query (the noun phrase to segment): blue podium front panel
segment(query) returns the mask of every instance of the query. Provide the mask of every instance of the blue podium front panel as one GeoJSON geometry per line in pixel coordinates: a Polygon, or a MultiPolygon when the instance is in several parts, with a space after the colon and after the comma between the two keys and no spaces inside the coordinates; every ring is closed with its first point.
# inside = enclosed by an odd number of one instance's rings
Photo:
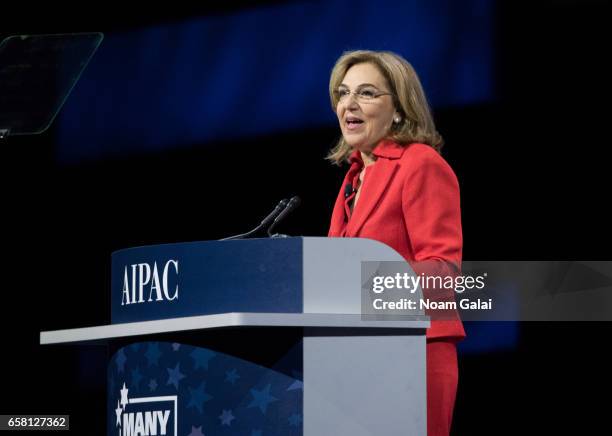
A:
{"type": "Polygon", "coordinates": [[[303,386],[301,374],[302,347],[301,342],[285,357],[281,368],[268,368],[233,356],[208,349],[179,343],[157,342],[142,342],[120,348],[111,359],[108,369],[107,435],[112,436],[178,435],[185,436],[205,436],[225,435],[258,436],[303,435],[303,386]]]}
{"type": "Polygon", "coordinates": [[[303,308],[303,265],[303,238],[285,238],[281,239],[261,239],[226,241],[210,241],[159,245],[131,248],[114,252],[112,256],[111,301],[111,322],[117,323],[233,312],[271,312],[300,313],[303,308]]]}

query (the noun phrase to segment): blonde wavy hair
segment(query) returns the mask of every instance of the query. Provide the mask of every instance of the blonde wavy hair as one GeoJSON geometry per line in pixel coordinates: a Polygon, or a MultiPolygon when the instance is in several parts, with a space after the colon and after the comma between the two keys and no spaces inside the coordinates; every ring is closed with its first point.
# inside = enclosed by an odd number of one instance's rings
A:
{"type": "MultiPolygon", "coordinates": [[[[345,74],[352,66],[362,63],[370,63],[376,66],[385,79],[393,96],[394,105],[401,117],[400,123],[394,124],[387,137],[402,145],[418,142],[430,145],[439,153],[444,143],[442,136],[436,130],[430,108],[420,81],[412,65],[402,57],[392,52],[381,51],[357,50],[345,52],[336,62],[332,70],[329,85],[329,92],[333,111],[336,112],[338,99],[336,91],[344,78],[345,74]]],[[[353,150],[341,136],[337,143],[330,151],[326,158],[335,164],[340,165],[347,160],[353,150]]]]}

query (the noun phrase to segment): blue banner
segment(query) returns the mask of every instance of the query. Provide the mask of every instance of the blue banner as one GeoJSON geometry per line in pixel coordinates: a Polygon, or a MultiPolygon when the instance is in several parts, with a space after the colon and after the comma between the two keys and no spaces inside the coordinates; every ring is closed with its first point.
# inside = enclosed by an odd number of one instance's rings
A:
{"type": "Polygon", "coordinates": [[[284,357],[278,367],[269,368],[226,354],[209,349],[178,343],[156,342],[143,342],[120,348],[111,359],[108,369],[107,435],[112,436],[146,436],[150,435],[191,436],[239,435],[244,436],[290,436],[303,434],[303,412],[302,343],[298,343],[284,357]]]}
{"type": "Polygon", "coordinates": [[[112,256],[111,300],[111,323],[118,323],[232,312],[274,312],[297,313],[302,312],[303,303],[302,290],[302,238],[291,238],[275,239],[266,238],[245,240],[194,242],[137,247],[114,252],[112,256]]]}

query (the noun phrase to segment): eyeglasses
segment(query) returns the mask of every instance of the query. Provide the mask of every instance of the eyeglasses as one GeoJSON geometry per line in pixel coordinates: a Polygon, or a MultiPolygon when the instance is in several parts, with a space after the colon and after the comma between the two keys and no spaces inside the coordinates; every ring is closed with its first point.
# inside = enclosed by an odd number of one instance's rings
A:
{"type": "Polygon", "coordinates": [[[352,93],[358,102],[371,102],[375,99],[381,96],[386,95],[394,95],[391,93],[383,92],[371,87],[364,87],[366,88],[361,88],[355,91],[351,91],[346,88],[340,88],[334,91],[334,93],[339,102],[347,100],[352,93]]]}

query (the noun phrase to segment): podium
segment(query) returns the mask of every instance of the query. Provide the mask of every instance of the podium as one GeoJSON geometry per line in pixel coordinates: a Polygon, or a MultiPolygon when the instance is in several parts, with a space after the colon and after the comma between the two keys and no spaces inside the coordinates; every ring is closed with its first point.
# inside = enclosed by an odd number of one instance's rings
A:
{"type": "Polygon", "coordinates": [[[249,436],[292,435],[322,436],[327,435],[426,435],[426,379],[425,332],[430,322],[424,315],[402,320],[379,320],[362,316],[362,262],[404,261],[402,257],[386,245],[366,238],[285,238],[195,242],[136,247],[115,252],[112,256],[111,300],[111,325],[41,332],[40,344],[52,344],[103,341],[110,349],[107,375],[107,435],[245,435],[249,436]]]}

